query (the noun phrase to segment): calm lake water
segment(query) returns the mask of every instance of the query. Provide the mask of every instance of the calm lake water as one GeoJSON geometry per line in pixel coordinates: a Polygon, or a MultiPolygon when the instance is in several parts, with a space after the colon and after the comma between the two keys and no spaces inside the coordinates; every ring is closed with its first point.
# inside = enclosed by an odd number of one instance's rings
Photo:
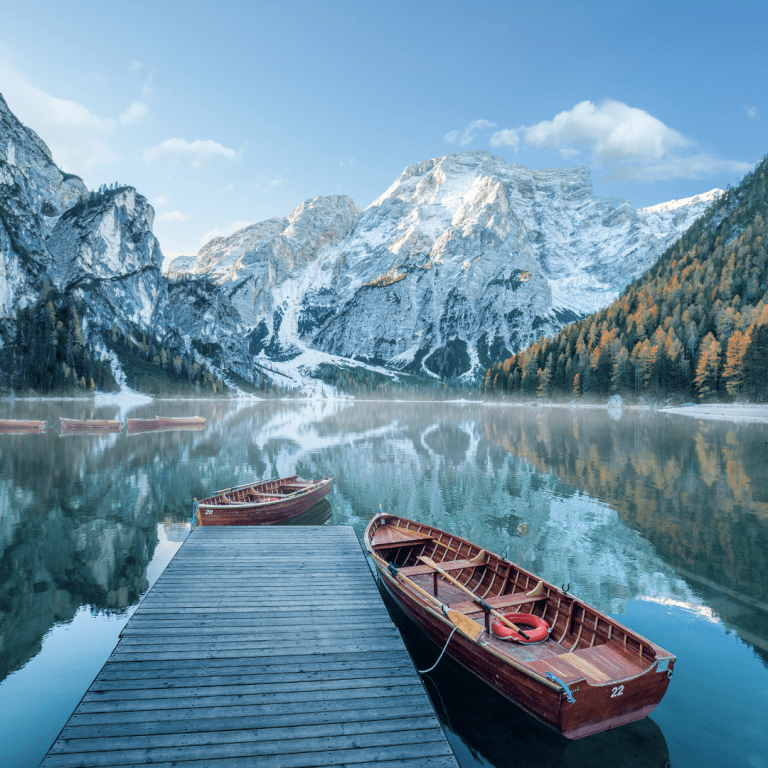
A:
{"type": "MultiPolygon", "coordinates": [[[[737,766],[768,768],[768,428],[627,410],[542,408],[456,403],[288,402],[240,403],[185,401],[116,406],[62,400],[1,402],[0,418],[111,418],[198,415],[207,417],[205,431],[60,436],[56,426],[44,434],[0,435],[0,755],[7,768],[36,768],[114,647],[136,605],[187,536],[192,500],[222,487],[274,475],[334,476],[336,493],[327,525],[353,525],[359,536],[380,502],[384,509],[458,533],[562,585],[679,657],[665,699],[646,721],[570,743],[475,682],[445,658],[424,680],[462,766],[737,766]]],[[[440,651],[424,642],[391,606],[418,667],[430,667],[440,651]]]]}

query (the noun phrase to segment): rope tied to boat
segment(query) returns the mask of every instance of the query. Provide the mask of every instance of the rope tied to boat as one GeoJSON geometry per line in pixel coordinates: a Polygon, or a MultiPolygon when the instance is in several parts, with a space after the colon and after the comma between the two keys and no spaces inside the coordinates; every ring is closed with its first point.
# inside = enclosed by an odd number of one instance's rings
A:
{"type": "Polygon", "coordinates": [[[560,678],[554,675],[551,671],[546,671],[546,677],[559,684],[563,689],[570,703],[575,703],[575,699],[568,685],[560,678]]]}
{"type": "Polygon", "coordinates": [[[446,641],[445,645],[435,663],[429,668],[425,670],[416,670],[421,674],[426,674],[432,672],[438,665],[446,651],[449,644],[454,634],[459,628],[458,626],[454,626],[446,641]]]}

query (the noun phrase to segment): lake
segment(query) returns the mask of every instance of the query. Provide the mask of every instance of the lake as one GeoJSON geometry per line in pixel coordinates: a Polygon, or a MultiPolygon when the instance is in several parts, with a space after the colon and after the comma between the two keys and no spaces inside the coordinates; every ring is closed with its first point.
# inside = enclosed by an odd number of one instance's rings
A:
{"type": "MultiPolygon", "coordinates": [[[[571,743],[479,684],[446,658],[423,680],[462,766],[722,766],[768,767],[768,425],[707,421],[650,411],[507,406],[498,404],[311,401],[159,401],[146,405],[99,405],[83,400],[18,400],[0,402],[0,419],[111,418],[200,415],[206,418],[205,430],[98,435],[61,435],[56,425],[43,434],[0,434],[0,749],[7,768],[36,768],[108,656],[136,605],[173,556],[188,533],[193,500],[220,488],[274,475],[334,476],[335,492],[327,525],[352,525],[359,537],[377,508],[436,525],[503,555],[570,591],[678,656],[668,693],[647,720],[571,743]]],[[[418,668],[431,667],[438,655],[390,605],[418,668]]]]}

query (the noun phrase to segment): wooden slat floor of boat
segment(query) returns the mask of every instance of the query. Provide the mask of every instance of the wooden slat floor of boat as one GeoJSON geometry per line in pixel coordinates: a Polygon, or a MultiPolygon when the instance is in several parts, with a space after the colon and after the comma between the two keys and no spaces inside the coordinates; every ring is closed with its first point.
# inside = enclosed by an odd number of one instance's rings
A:
{"type": "Polygon", "coordinates": [[[42,762],[40,768],[74,768],[78,766],[136,766],[150,763],[157,768],[234,768],[257,765],[261,768],[306,768],[326,766],[458,768],[458,764],[403,643],[382,602],[361,548],[351,527],[210,527],[196,527],[124,627],[118,644],[42,762]]]}

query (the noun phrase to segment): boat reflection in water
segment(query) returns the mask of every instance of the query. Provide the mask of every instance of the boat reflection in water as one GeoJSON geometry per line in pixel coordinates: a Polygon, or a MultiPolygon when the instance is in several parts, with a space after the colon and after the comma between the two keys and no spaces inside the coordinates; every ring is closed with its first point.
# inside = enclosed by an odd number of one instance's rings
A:
{"type": "Polygon", "coordinates": [[[304,526],[322,525],[328,521],[331,517],[332,510],[330,501],[325,497],[308,509],[297,516],[278,524],[278,525],[297,526],[295,525],[304,526]]]}
{"type": "MultiPolygon", "coordinates": [[[[462,768],[485,766],[525,768],[593,768],[597,766],[620,765],[624,768],[670,768],[670,756],[665,737],[657,724],[648,718],[578,740],[570,740],[517,707],[454,662],[445,654],[432,672],[421,676],[462,768]]],[[[380,593],[418,669],[427,669],[433,666],[442,650],[426,638],[381,585],[380,593]]]]}

